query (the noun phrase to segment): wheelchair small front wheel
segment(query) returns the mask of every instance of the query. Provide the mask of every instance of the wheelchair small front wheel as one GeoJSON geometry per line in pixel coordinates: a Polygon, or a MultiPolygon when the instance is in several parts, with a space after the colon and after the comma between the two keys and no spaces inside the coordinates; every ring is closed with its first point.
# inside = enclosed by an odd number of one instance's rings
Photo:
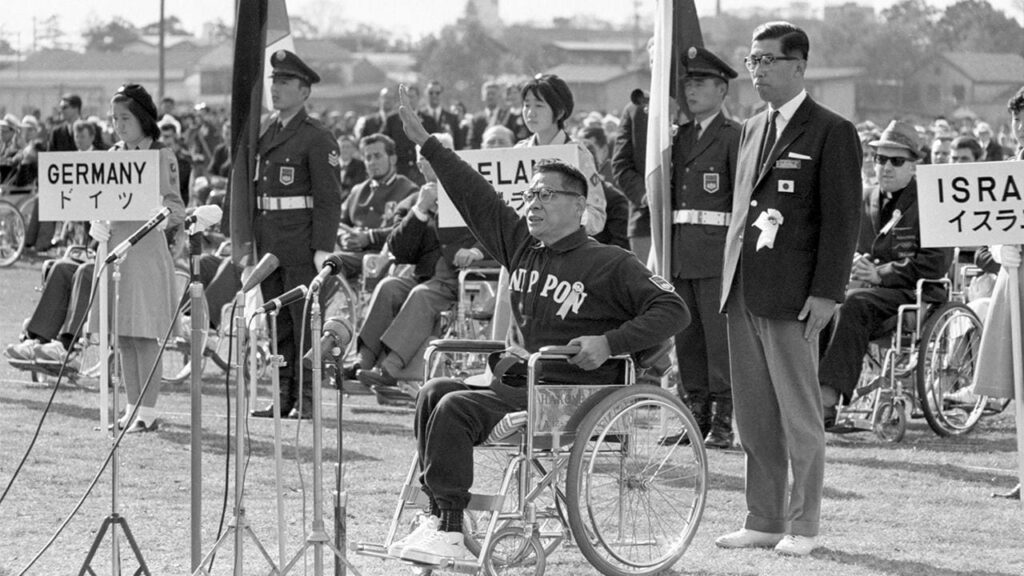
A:
{"type": "Polygon", "coordinates": [[[536,533],[528,537],[522,528],[511,526],[507,526],[496,531],[489,546],[484,554],[484,573],[488,576],[543,576],[546,568],[546,555],[544,549],[536,533]]]}
{"type": "Polygon", "coordinates": [[[17,207],[5,200],[0,200],[0,267],[8,267],[18,260],[24,248],[26,237],[26,225],[24,217],[17,207]]]}
{"type": "Polygon", "coordinates": [[[571,531],[582,554],[601,573],[611,576],[638,576],[655,574],[675,564],[687,549],[698,528],[706,502],[707,482],[707,456],[702,442],[662,444],[662,437],[682,430],[688,438],[701,438],[695,419],[676,396],[656,386],[639,384],[615,390],[591,409],[581,422],[568,466],[566,495],[571,531]]]}
{"type": "Polygon", "coordinates": [[[874,423],[874,430],[876,434],[881,440],[892,443],[897,443],[901,442],[905,435],[907,423],[906,418],[906,408],[904,403],[899,401],[885,401],[877,408],[877,419],[874,423]]]}
{"type": "Polygon", "coordinates": [[[917,371],[916,390],[920,408],[933,431],[940,436],[953,436],[966,434],[972,430],[984,412],[988,399],[984,397],[976,397],[972,405],[949,401],[950,395],[971,386],[981,340],[982,324],[975,312],[965,305],[949,301],[941,307],[929,318],[922,330],[920,360],[917,371]]]}

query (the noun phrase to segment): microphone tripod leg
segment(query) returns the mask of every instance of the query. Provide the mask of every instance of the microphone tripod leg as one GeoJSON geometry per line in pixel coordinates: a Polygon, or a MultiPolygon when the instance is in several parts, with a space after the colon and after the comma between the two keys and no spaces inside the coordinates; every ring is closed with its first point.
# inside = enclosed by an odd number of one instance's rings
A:
{"type": "MultiPolygon", "coordinates": [[[[283,356],[278,354],[277,339],[277,312],[271,312],[266,315],[269,324],[271,353],[269,364],[272,385],[273,405],[275,476],[275,489],[278,529],[278,546],[279,550],[278,567],[286,561],[286,529],[283,496],[283,461],[281,411],[281,388],[280,377],[278,368],[284,364],[283,356]]],[[[256,357],[256,347],[254,341],[251,346],[250,364],[255,375],[256,357]]]]}

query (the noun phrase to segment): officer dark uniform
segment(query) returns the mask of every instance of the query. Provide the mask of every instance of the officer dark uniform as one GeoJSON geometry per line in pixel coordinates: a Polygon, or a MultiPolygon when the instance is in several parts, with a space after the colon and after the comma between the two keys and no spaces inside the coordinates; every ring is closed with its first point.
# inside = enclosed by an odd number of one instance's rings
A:
{"type": "MultiPolygon", "coordinates": [[[[676,349],[679,362],[681,384],[680,395],[693,413],[708,446],[726,448],[731,445],[731,393],[726,318],[719,310],[724,245],[732,208],[733,179],[736,170],[740,130],[738,124],[726,118],[719,109],[698,123],[694,119],[680,127],[673,144],[672,155],[673,226],[671,255],[673,284],[691,312],[693,322],[676,337],[676,349]]],[[[738,74],[717,56],[703,48],[691,47],[683,54],[682,63],[686,77],[717,78],[727,83],[738,74]]]]}
{"type": "MultiPolygon", "coordinates": [[[[260,286],[265,302],[297,286],[309,284],[315,276],[314,253],[318,251],[331,252],[334,248],[340,215],[341,191],[338,147],[330,131],[309,116],[301,106],[297,113],[282,126],[280,115],[275,115],[261,132],[258,144],[254,237],[259,257],[272,252],[281,264],[260,286]]],[[[277,319],[279,352],[287,364],[279,369],[281,379],[280,413],[296,417],[300,388],[297,378],[303,352],[308,349],[312,340],[307,326],[305,330],[304,350],[300,351],[298,326],[302,326],[303,303],[301,301],[281,310],[277,319]]],[[[307,85],[319,82],[320,77],[292,52],[282,49],[271,56],[272,78],[296,78],[307,85]]],[[[303,376],[302,396],[302,416],[308,415],[311,404],[308,369],[303,376]]],[[[252,412],[254,416],[272,416],[272,408],[252,412]]]]}

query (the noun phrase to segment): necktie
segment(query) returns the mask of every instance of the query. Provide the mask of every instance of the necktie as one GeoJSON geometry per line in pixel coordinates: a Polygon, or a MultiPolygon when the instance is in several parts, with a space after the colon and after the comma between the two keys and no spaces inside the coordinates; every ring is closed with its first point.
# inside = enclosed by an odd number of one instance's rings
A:
{"type": "Polygon", "coordinates": [[[763,171],[776,141],[777,135],[776,120],[779,113],[777,110],[772,112],[767,128],[761,151],[759,162],[759,166],[762,172],[763,171]]]}

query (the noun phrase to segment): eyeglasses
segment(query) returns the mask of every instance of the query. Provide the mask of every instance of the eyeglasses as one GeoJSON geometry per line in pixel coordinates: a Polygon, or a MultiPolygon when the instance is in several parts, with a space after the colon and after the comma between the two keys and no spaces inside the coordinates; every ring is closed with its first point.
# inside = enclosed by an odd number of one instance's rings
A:
{"type": "Polygon", "coordinates": [[[771,68],[777,61],[787,61],[802,60],[802,58],[785,56],[778,56],[768,53],[769,54],[755,55],[748,55],[743,60],[746,68],[750,71],[754,70],[760,65],[762,68],[767,69],[771,68]]]}
{"type": "Polygon", "coordinates": [[[895,168],[900,168],[911,159],[903,157],[892,157],[879,154],[875,154],[874,159],[874,163],[881,166],[888,162],[895,168]]]}
{"type": "Polygon", "coordinates": [[[577,192],[566,190],[560,190],[541,187],[543,188],[529,189],[523,191],[522,196],[525,203],[529,204],[537,197],[543,205],[550,203],[556,194],[560,194],[576,196],[583,196],[577,192]]]}

